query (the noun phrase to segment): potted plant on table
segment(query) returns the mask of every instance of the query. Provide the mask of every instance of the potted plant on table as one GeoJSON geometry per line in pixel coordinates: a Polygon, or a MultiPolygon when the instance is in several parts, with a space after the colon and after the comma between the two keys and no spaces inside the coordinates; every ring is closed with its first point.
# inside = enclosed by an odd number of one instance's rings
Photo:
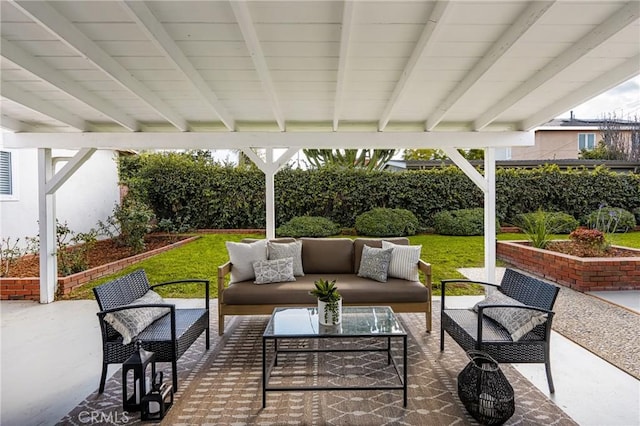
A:
{"type": "Polygon", "coordinates": [[[320,279],[314,282],[315,288],[309,293],[318,298],[318,303],[319,323],[325,325],[335,325],[340,324],[341,320],[342,306],[342,298],[336,286],[336,280],[331,281],[320,279]]]}

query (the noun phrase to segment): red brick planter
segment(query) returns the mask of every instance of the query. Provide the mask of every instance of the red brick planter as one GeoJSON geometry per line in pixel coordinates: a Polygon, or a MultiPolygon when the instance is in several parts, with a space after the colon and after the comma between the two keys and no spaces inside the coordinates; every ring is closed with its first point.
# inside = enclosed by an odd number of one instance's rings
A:
{"type": "MultiPolygon", "coordinates": [[[[199,238],[197,235],[163,247],[123,259],[78,273],[64,277],[58,277],[58,295],[68,295],[76,288],[89,282],[117,272],[135,263],[185,244],[199,238]]],[[[30,300],[39,301],[40,282],[38,277],[32,277],[28,278],[0,278],[0,300],[30,300]]]]}
{"type": "MultiPolygon", "coordinates": [[[[562,285],[581,291],[623,290],[640,289],[640,257],[617,257],[583,258],[531,247],[528,241],[497,241],[497,257],[518,268],[562,285]]],[[[640,253],[640,250],[624,247],[625,249],[640,253]]]]}

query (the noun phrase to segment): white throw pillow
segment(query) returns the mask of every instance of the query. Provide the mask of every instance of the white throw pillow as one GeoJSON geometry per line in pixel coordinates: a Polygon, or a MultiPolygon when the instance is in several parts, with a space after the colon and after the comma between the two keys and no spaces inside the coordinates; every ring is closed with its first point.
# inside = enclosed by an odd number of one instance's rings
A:
{"type": "Polygon", "coordinates": [[[267,260],[267,240],[259,240],[252,243],[225,242],[228,251],[230,262],[232,263],[231,276],[231,283],[239,282],[249,280],[253,280],[255,277],[253,263],[257,261],[267,260]]]}
{"type": "MultiPolygon", "coordinates": [[[[483,311],[486,316],[493,319],[504,327],[510,334],[514,342],[520,339],[532,330],[538,325],[543,324],[546,320],[546,314],[538,311],[512,308],[486,308],[483,311]]],[[[511,298],[499,291],[495,291],[484,299],[476,304],[473,309],[477,312],[478,306],[485,305],[504,305],[527,306],[516,300],[511,298]]]]}
{"type": "Polygon", "coordinates": [[[398,245],[382,240],[382,249],[392,248],[392,251],[388,274],[391,277],[412,281],[418,281],[419,277],[418,268],[418,263],[420,259],[422,245],[398,245]]]}
{"type": "Polygon", "coordinates": [[[296,281],[293,272],[293,257],[288,257],[283,259],[265,260],[254,262],[253,266],[255,273],[255,284],[262,284],[284,282],[296,281]]]}
{"type": "MultiPolygon", "coordinates": [[[[129,344],[141,332],[159,318],[170,312],[170,308],[139,308],[135,309],[129,309],[106,314],[104,319],[108,323],[123,337],[123,344],[129,344]]],[[[131,302],[128,306],[144,304],[151,304],[166,303],[160,295],[150,290],[141,297],[131,302]]]]}
{"type": "Polygon", "coordinates": [[[293,272],[294,276],[304,276],[302,261],[302,242],[298,241],[287,243],[272,242],[268,241],[268,260],[283,259],[290,257],[293,259],[293,272]]]}

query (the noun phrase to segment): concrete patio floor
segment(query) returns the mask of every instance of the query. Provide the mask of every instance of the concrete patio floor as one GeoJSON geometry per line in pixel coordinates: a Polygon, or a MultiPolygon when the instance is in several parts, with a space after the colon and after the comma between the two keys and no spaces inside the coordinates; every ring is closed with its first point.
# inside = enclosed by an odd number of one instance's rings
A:
{"type": "MultiPolygon", "coordinates": [[[[1,360],[0,377],[1,389],[0,424],[6,426],[53,425],[97,388],[101,366],[100,332],[96,317],[97,305],[93,300],[80,301],[61,301],[44,305],[33,302],[11,301],[0,301],[1,335],[1,360]]],[[[551,397],[555,403],[581,425],[618,425],[631,426],[640,424],[640,381],[554,332],[552,336],[552,364],[556,393],[551,397]]],[[[545,394],[549,396],[543,364],[517,365],[518,370],[545,394]]],[[[447,297],[453,303],[464,306],[475,303],[476,297],[447,297]]],[[[174,304],[185,306],[200,302],[186,299],[174,299],[174,304]]],[[[631,293],[617,301],[633,300],[638,295],[631,293]]],[[[109,370],[110,375],[118,370],[113,365],[109,370]]],[[[437,339],[437,330],[433,335],[437,339]]]]}

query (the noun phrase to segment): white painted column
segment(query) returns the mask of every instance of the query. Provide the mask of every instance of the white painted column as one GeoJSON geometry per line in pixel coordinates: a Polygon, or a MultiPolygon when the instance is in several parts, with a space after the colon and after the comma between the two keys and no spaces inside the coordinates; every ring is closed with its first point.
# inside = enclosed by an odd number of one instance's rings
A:
{"type": "Polygon", "coordinates": [[[266,153],[266,166],[264,171],[265,175],[266,197],[265,203],[266,211],[266,238],[271,239],[275,238],[275,174],[277,171],[277,167],[274,167],[274,157],[273,148],[267,148],[266,153]]]}
{"type": "Polygon", "coordinates": [[[38,190],[39,212],[40,268],[40,303],[50,303],[54,301],[57,283],[56,232],[54,194],[47,191],[47,184],[54,175],[52,155],[52,150],[48,148],[40,148],[38,151],[38,190]]]}
{"type": "Polygon", "coordinates": [[[275,175],[279,169],[285,165],[290,158],[298,152],[298,148],[289,148],[275,160],[274,155],[274,148],[266,148],[266,156],[265,160],[261,159],[252,148],[243,148],[242,150],[257,166],[265,175],[265,184],[266,232],[266,238],[270,239],[275,237],[275,175]]]}
{"type": "Polygon", "coordinates": [[[495,164],[496,152],[495,148],[489,147],[485,149],[484,170],[484,176],[486,184],[486,189],[484,192],[484,214],[485,230],[484,234],[485,270],[486,275],[484,279],[488,282],[496,282],[496,184],[495,180],[496,172],[495,164]]]}

